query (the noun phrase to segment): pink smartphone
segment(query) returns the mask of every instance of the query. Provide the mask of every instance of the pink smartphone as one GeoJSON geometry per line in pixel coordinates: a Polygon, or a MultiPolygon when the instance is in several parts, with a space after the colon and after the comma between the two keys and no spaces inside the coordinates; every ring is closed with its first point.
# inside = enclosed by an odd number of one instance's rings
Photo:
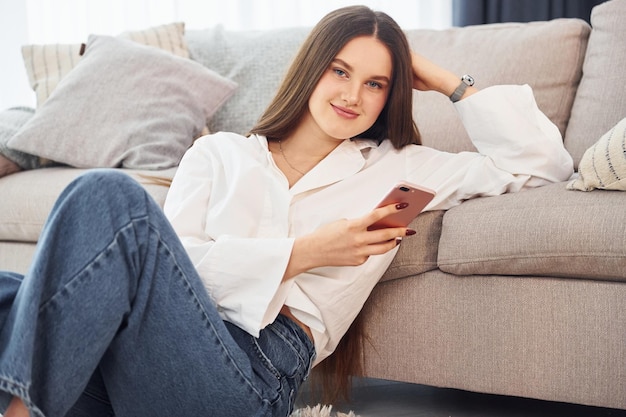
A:
{"type": "Polygon", "coordinates": [[[383,228],[398,227],[406,227],[420,213],[435,196],[435,191],[421,186],[404,181],[397,183],[392,189],[377,206],[377,208],[391,204],[408,203],[408,207],[396,213],[390,215],[369,226],[367,230],[374,230],[383,228]]]}

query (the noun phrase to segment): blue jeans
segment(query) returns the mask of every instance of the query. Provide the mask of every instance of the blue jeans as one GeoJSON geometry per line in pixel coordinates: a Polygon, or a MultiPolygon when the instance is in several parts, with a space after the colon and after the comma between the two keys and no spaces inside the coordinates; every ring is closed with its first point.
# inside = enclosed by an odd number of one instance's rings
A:
{"type": "Polygon", "coordinates": [[[159,207],[136,182],[127,175],[109,170],[96,170],[79,177],[60,196],[42,233],[33,263],[26,276],[0,271],[0,410],[5,410],[13,396],[21,397],[34,416],[129,416],[288,416],[292,410],[296,392],[308,374],[314,355],[314,346],[299,326],[281,315],[256,338],[222,320],[178,238],[159,207]]]}

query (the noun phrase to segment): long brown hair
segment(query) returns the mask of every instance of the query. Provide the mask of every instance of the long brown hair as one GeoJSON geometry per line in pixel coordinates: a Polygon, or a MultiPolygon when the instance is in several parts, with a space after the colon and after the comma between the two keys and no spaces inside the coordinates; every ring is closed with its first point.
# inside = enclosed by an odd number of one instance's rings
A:
{"type": "MultiPolygon", "coordinates": [[[[401,148],[410,144],[420,144],[420,135],[412,117],[412,87],[413,77],[409,44],[404,33],[395,21],[384,13],[374,11],[364,6],[348,6],[329,13],[315,26],[299,50],[275,96],[255,126],[251,129],[251,133],[267,136],[270,141],[287,137],[295,128],[308,110],[308,101],[322,75],[339,52],[350,40],[362,36],[371,36],[385,44],[392,58],[392,73],[390,89],[386,104],[374,124],[356,137],[379,140],[390,140],[395,148],[401,148]]],[[[365,337],[362,317],[359,315],[341,340],[335,352],[315,367],[313,374],[313,394],[320,385],[324,402],[333,402],[340,397],[348,398],[352,376],[361,376],[363,372],[363,352],[365,337]]]]}
{"type": "MultiPolygon", "coordinates": [[[[341,49],[351,40],[360,36],[373,36],[387,46],[392,58],[392,80],[386,104],[378,118],[370,128],[355,137],[379,140],[390,140],[395,148],[401,148],[410,144],[420,144],[420,135],[412,117],[412,71],[409,45],[404,33],[394,20],[384,13],[374,11],[364,6],[349,6],[329,13],[314,27],[297,54],[275,96],[250,133],[264,135],[270,140],[280,140],[293,132],[308,109],[308,100],[324,72],[341,49]]],[[[352,376],[360,376],[363,372],[363,344],[366,339],[362,317],[360,313],[340,342],[334,353],[314,368],[314,377],[323,388],[323,401],[332,402],[339,397],[348,398],[352,376]]]]}
{"type": "Polygon", "coordinates": [[[330,12],[314,27],[300,48],[275,96],[250,133],[266,136],[270,140],[278,140],[286,137],[294,131],[308,109],[308,101],[322,75],[339,52],[351,40],[360,36],[372,36],[384,44],[392,57],[392,77],[390,89],[386,104],[375,123],[366,131],[356,137],[379,140],[390,140],[395,148],[401,148],[409,144],[420,144],[420,135],[412,117],[412,74],[410,50],[405,34],[394,20],[383,12],[374,11],[364,6],[349,6],[330,12]]]}

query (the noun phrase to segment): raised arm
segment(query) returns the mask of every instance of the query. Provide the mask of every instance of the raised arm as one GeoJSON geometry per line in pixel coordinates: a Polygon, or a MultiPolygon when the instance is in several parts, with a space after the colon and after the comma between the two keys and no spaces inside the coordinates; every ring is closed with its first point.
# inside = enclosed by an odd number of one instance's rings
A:
{"type": "MultiPolygon", "coordinates": [[[[461,82],[460,77],[452,72],[439,66],[416,52],[412,52],[413,84],[414,88],[421,91],[436,91],[450,97],[461,82]]],[[[465,98],[477,92],[477,87],[469,86],[461,97],[461,99],[465,98]]]]}

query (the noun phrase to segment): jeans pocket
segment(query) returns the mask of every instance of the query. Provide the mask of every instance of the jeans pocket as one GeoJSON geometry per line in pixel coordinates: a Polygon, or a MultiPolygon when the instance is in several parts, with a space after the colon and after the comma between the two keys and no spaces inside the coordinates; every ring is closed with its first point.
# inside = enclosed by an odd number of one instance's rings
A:
{"type": "Polygon", "coordinates": [[[248,356],[264,400],[273,409],[273,415],[288,415],[295,402],[299,388],[309,373],[311,365],[315,357],[314,347],[308,337],[294,322],[283,316],[278,316],[275,322],[269,325],[261,331],[258,338],[253,337],[233,324],[226,322],[227,327],[240,347],[245,351],[248,356]]]}
{"type": "Polygon", "coordinates": [[[264,330],[258,339],[255,339],[255,349],[258,360],[255,368],[259,374],[265,374],[264,378],[268,391],[266,395],[270,401],[276,415],[289,415],[294,407],[298,391],[304,379],[308,373],[309,362],[304,360],[298,349],[289,338],[285,338],[281,330],[276,331],[276,326],[272,325],[264,330]],[[258,372],[258,368],[262,366],[263,372],[258,372]]]}

